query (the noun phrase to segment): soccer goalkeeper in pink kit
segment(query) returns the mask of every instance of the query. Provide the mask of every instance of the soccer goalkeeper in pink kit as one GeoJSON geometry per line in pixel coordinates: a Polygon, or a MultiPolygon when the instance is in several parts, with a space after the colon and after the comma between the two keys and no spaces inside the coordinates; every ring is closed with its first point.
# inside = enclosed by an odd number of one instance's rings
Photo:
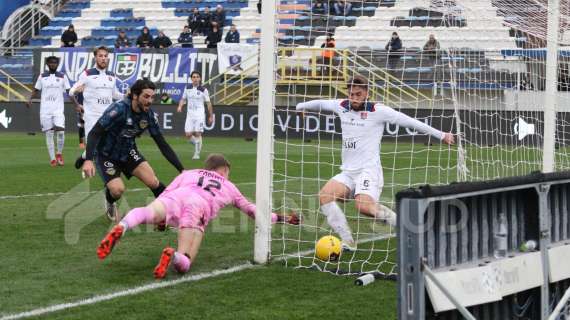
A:
{"type": "MultiPolygon", "coordinates": [[[[228,180],[230,165],[223,155],[213,154],[206,159],[204,169],[184,171],[169,185],[159,197],[147,206],[131,210],[103,239],[97,249],[97,255],[101,260],[106,258],[111,252],[113,248],[126,231],[142,224],[158,224],[164,222],[168,225],[179,228],[177,250],[168,247],[163,250],[160,260],[154,271],[155,278],[164,278],[171,264],[180,273],[184,273],[189,270],[197,255],[207,224],[218,215],[219,210],[228,205],[233,205],[251,217],[255,219],[256,207],[245,198],[234,184],[228,180]]],[[[294,214],[286,216],[272,213],[271,217],[272,223],[278,223],[299,224],[299,218],[294,214]]]]}

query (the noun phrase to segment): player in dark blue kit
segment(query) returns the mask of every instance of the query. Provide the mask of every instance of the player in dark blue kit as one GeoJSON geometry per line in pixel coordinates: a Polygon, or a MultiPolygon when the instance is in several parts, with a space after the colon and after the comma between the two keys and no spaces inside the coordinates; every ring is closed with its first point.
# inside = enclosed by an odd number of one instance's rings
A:
{"type": "Polygon", "coordinates": [[[116,202],[121,196],[125,190],[125,186],[120,176],[122,172],[129,180],[132,175],[136,177],[149,187],[156,198],[165,189],[165,185],[159,181],[150,165],[139,152],[136,145],[135,139],[147,130],[159,148],[164,157],[180,172],[184,170],[183,166],[174,152],[165,140],[160,131],[157,116],[150,108],[155,92],[155,84],[147,79],[142,79],[135,82],[131,88],[128,97],[109,106],[89,133],[87,142],[86,159],[82,167],[83,172],[88,178],[95,175],[95,165],[106,186],[107,216],[112,220],[120,220],[116,202]]]}

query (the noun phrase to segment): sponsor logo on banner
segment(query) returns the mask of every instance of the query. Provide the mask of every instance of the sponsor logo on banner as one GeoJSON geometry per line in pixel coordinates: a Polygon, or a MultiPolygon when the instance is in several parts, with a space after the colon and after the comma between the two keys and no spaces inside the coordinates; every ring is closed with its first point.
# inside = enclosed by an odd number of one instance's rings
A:
{"type": "MultiPolygon", "coordinates": [[[[115,84],[120,92],[126,93],[128,89],[137,79],[146,78],[156,83],[158,87],[157,94],[166,93],[176,102],[180,99],[184,88],[191,83],[191,71],[200,71],[203,81],[207,81],[218,74],[218,56],[216,52],[210,49],[180,48],[156,49],[127,48],[117,50],[109,54],[109,65],[108,70],[113,72],[118,80],[115,84]]],[[[34,73],[36,77],[45,70],[41,61],[47,57],[53,55],[60,58],[60,64],[57,71],[66,74],[72,86],[84,70],[94,67],[95,63],[94,57],[88,48],[77,48],[45,48],[37,49],[34,53],[34,73]]],[[[110,76],[109,81],[114,80],[110,76]]]]}
{"type": "MultiPolygon", "coordinates": [[[[258,62],[254,57],[257,53],[257,46],[249,44],[223,43],[218,43],[218,67],[221,72],[226,72],[230,74],[239,74],[248,69],[254,69],[258,62]]],[[[252,70],[252,76],[256,74],[256,70],[252,70]]]]}
{"type": "Polygon", "coordinates": [[[9,125],[12,121],[12,117],[8,117],[6,114],[6,110],[2,110],[0,113],[0,125],[1,123],[3,127],[7,129],[9,125]]]}
{"type": "Polygon", "coordinates": [[[116,53],[116,60],[115,71],[116,77],[122,81],[125,81],[135,75],[137,70],[138,55],[133,53],[116,53]]]}

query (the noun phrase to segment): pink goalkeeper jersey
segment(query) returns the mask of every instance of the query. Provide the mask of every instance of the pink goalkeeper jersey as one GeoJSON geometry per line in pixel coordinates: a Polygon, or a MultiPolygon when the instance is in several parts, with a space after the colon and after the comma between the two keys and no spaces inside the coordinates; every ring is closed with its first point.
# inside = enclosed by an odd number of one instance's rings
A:
{"type": "Polygon", "coordinates": [[[176,177],[167,187],[160,197],[170,198],[176,201],[184,202],[184,199],[179,199],[180,196],[187,199],[200,200],[195,197],[201,198],[201,205],[204,210],[204,218],[209,222],[218,215],[220,209],[230,204],[238,208],[252,218],[255,217],[256,206],[247,200],[233,183],[223,177],[215,172],[202,169],[196,170],[189,170],[185,171],[176,177]],[[177,199],[173,199],[175,195],[177,199]]]}

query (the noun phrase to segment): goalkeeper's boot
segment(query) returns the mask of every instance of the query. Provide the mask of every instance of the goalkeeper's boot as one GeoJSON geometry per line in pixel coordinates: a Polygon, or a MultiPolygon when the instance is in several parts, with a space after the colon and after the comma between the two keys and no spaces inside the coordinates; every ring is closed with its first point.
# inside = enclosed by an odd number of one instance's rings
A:
{"type": "Polygon", "coordinates": [[[353,240],[342,240],[341,243],[342,251],[345,252],[355,252],[357,249],[357,245],[355,241],[353,240]]]}
{"type": "Polygon", "coordinates": [[[168,247],[163,250],[163,251],[158,264],[155,268],[154,271],[154,277],[157,279],[161,279],[165,277],[168,270],[169,266],[173,260],[175,252],[176,251],[172,248],[168,247]]]}
{"type": "Polygon", "coordinates": [[[97,255],[99,258],[101,260],[105,259],[111,252],[113,248],[122,236],[124,231],[124,227],[119,224],[114,226],[110,232],[104,238],[99,245],[97,249],[97,255]]]}
{"type": "Polygon", "coordinates": [[[120,216],[117,204],[116,202],[112,203],[105,201],[105,205],[106,215],[109,220],[109,221],[118,223],[119,221],[120,216]]]}

